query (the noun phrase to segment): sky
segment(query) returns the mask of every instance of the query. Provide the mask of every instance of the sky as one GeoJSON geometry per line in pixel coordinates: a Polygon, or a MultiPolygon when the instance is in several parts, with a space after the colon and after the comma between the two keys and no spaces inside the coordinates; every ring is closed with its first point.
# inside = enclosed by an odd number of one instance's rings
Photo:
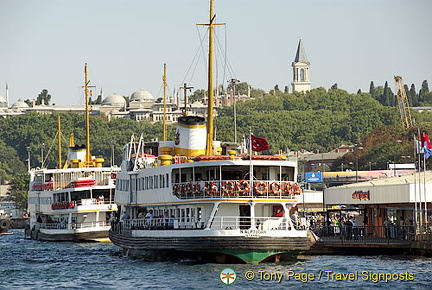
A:
{"type": "MultiPolygon", "coordinates": [[[[52,95],[51,103],[58,105],[83,105],[84,64],[88,63],[89,78],[97,93],[103,88],[104,96],[115,93],[126,97],[141,88],[150,92],[156,99],[163,95],[162,85],[163,63],[167,65],[168,95],[185,83],[195,89],[207,89],[206,63],[202,57],[207,48],[205,27],[195,25],[209,22],[209,0],[37,0],[0,0],[0,95],[6,97],[6,83],[9,88],[10,105],[18,99],[35,99],[44,88],[52,95]]],[[[228,79],[235,78],[268,92],[277,84],[281,90],[292,83],[292,63],[301,36],[309,62],[312,88],[323,87],[327,89],[337,82],[339,88],[355,94],[359,89],[368,93],[371,80],[377,87],[387,82],[395,92],[394,74],[402,76],[404,83],[419,90],[424,79],[432,85],[432,0],[215,0],[214,10],[217,23],[226,23],[216,28],[217,52],[224,51],[225,58],[218,52],[217,84],[227,84],[228,79]]]]}

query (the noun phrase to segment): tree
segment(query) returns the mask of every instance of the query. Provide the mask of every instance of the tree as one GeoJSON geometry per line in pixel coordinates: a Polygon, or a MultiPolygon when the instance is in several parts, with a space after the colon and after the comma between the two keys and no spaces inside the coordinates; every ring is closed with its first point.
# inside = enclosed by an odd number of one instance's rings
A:
{"type": "Polygon", "coordinates": [[[333,90],[337,90],[338,88],[338,84],[336,83],[332,85],[331,88],[333,90]]]}
{"type": "Polygon", "coordinates": [[[369,92],[372,97],[375,98],[376,98],[375,92],[375,88],[373,80],[372,82],[371,80],[369,92]]]}
{"type": "Polygon", "coordinates": [[[422,87],[419,92],[419,102],[423,102],[425,100],[425,96],[428,92],[429,94],[429,89],[427,80],[424,80],[422,84],[422,87]]]}
{"type": "Polygon", "coordinates": [[[29,99],[27,99],[23,101],[30,107],[33,107],[33,102],[29,99]]]}
{"type": "Polygon", "coordinates": [[[36,101],[36,105],[49,105],[49,103],[51,99],[51,95],[49,94],[47,89],[43,89],[41,93],[38,96],[36,101]]]}
{"type": "Polygon", "coordinates": [[[16,175],[12,180],[11,185],[7,194],[9,195],[12,201],[14,201],[18,209],[22,210],[23,212],[26,211],[27,205],[28,190],[29,182],[29,174],[26,172],[16,175]]]}
{"type": "Polygon", "coordinates": [[[207,94],[207,90],[201,89],[197,89],[199,90],[195,90],[193,94],[189,96],[188,97],[189,102],[192,103],[199,101],[206,98],[207,94]]]}
{"type": "Polygon", "coordinates": [[[285,94],[288,94],[289,92],[289,87],[287,86],[285,86],[284,91],[285,94]]]}
{"type": "Polygon", "coordinates": [[[102,102],[102,96],[100,93],[95,101],[92,101],[91,96],[89,99],[89,105],[94,105],[103,103],[102,102]]]}
{"type": "Polygon", "coordinates": [[[416,85],[412,84],[410,89],[408,93],[406,94],[409,94],[409,98],[411,101],[410,103],[411,105],[418,104],[418,96],[416,92],[415,86],[416,85]]]}

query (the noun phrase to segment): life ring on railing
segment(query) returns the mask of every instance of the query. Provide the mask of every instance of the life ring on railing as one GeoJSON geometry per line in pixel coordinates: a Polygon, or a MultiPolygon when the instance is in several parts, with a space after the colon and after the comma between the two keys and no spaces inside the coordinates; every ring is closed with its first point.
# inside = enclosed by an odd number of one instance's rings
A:
{"type": "Polygon", "coordinates": [[[177,196],[178,197],[180,193],[180,188],[179,184],[174,184],[173,187],[173,194],[177,196]]]}
{"type": "Polygon", "coordinates": [[[236,190],[239,192],[243,194],[245,194],[249,193],[251,188],[249,182],[248,182],[245,180],[241,180],[237,182],[236,186],[236,190]]]}
{"type": "Polygon", "coordinates": [[[183,183],[183,184],[180,185],[180,194],[185,194],[188,189],[188,185],[183,183]]]}
{"type": "Polygon", "coordinates": [[[296,195],[300,195],[301,191],[301,188],[299,183],[295,182],[292,186],[292,193],[296,195]]]}
{"type": "Polygon", "coordinates": [[[264,195],[267,191],[267,186],[264,182],[260,181],[258,181],[257,183],[256,181],[254,188],[257,194],[262,195],[264,195]]]}
{"type": "Polygon", "coordinates": [[[192,188],[192,192],[195,194],[198,194],[200,191],[201,187],[199,183],[194,183],[196,184],[193,184],[192,188]]]}
{"type": "Polygon", "coordinates": [[[235,187],[234,188],[234,183],[231,181],[224,181],[222,184],[222,189],[223,193],[228,193],[226,194],[230,195],[232,194],[235,187]]]}
{"type": "Polygon", "coordinates": [[[282,189],[280,183],[275,181],[276,182],[271,183],[270,187],[271,191],[274,195],[279,195],[282,191],[282,189]]]}
{"type": "Polygon", "coordinates": [[[214,184],[216,183],[212,181],[208,183],[207,182],[206,189],[207,187],[207,192],[213,194],[217,192],[218,190],[218,188],[216,184],[214,184]]]}
{"type": "Polygon", "coordinates": [[[286,190],[287,195],[292,195],[293,191],[292,192],[292,187],[291,182],[286,182],[284,186],[285,192],[286,190]]]}
{"type": "Polygon", "coordinates": [[[193,191],[193,184],[190,182],[186,184],[185,187],[186,193],[192,193],[193,191]]]}

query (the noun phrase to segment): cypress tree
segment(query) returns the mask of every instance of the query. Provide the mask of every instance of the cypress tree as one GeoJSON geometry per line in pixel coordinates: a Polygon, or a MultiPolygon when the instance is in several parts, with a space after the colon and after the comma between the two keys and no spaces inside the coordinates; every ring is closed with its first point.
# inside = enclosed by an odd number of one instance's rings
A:
{"type": "Polygon", "coordinates": [[[375,98],[375,91],[374,82],[372,81],[371,80],[369,92],[372,97],[375,98]]]}
{"type": "Polygon", "coordinates": [[[411,99],[412,97],[412,102],[410,104],[413,106],[417,106],[419,103],[419,99],[415,89],[415,85],[413,84],[412,83],[409,93],[410,91],[411,99]]]}

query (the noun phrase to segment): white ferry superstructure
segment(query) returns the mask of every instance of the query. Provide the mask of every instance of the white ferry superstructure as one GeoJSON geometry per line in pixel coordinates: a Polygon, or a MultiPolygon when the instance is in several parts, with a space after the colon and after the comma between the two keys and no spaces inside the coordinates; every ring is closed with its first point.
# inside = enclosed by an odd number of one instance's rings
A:
{"type": "Polygon", "coordinates": [[[90,153],[90,138],[88,96],[88,87],[87,63],[85,69],[85,78],[86,112],[86,144],[81,146],[75,144],[72,134],[70,139],[67,163],[63,166],[61,160],[61,135],[60,128],[58,134],[59,164],[57,169],[38,168],[29,170],[30,178],[28,197],[29,224],[25,232],[26,237],[39,240],[56,241],[109,241],[108,236],[110,225],[110,218],[114,218],[118,206],[114,203],[116,175],[121,168],[115,166],[103,167],[104,159],[93,157],[90,153]]]}
{"type": "Polygon", "coordinates": [[[265,260],[279,260],[282,255],[309,249],[315,239],[308,230],[300,228],[290,217],[297,202],[296,196],[300,193],[300,185],[296,182],[297,170],[297,161],[288,161],[285,156],[273,155],[251,155],[239,152],[240,147],[233,143],[213,142],[214,155],[201,155],[200,152],[205,152],[205,135],[204,118],[193,116],[179,117],[176,141],[145,142],[141,139],[137,142],[132,141],[125,146],[121,171],[117,176],[115,201],[127,218],[115,222],[110,232],[110,240],[124,249],[125,254],[132,256],[145,256],[174,259],[179,257],[194,258],[205,260],[213,259],[220,262],[228,261],[259,262],[265,260]],[[184,152],[181,157],[176,152],[184,152]]]}

